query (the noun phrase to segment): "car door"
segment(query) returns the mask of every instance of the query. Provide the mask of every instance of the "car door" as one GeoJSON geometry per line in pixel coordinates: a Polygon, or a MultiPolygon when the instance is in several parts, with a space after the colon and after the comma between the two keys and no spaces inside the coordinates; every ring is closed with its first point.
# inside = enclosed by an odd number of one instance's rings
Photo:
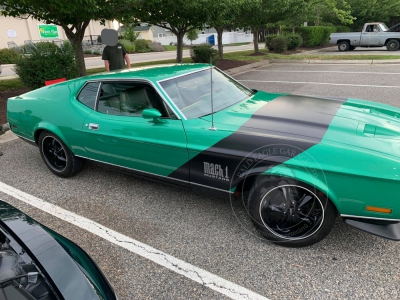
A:
{"type": "MultiPolygon", "coordinates": [[[[181,120],[174,115],[172,111],[162,99],[152,86],[138,82],[102,82],[95,110],[86,118],[83,130],[85,138],[84,143],[88,158],[99,161],[144,172],[162,176],[167,176],[188,161],[188,157],[186,137],[181,120]],[[142,111],[147,108],[156,108],[164,115],[155,121],[142,118],[142,111]]],[[[178,179],[188,182],[189,170],[181,167],[178,179]]]]}
{"type": "Polygon", "coordinates": [[[376,46],[380,45],[380,41],[381,37],[380,29],[378,25],[368,25],[362,35],[362,45],[367,46],[376,46]]]}

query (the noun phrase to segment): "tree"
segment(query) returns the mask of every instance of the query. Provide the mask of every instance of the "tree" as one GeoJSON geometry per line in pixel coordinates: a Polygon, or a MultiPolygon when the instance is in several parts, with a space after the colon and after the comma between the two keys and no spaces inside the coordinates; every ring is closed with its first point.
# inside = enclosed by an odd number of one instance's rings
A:
{"type": "Polygon", "coordinates": [[[140,32],[135,32],[134,29],[136,25],[137,24],[126,24],[128,25],[124,25],[124,29],[122,33],[121,34],[124,39],[128,40],[133,43],[138,37],[140,34],[140,32]]]}
{"type": "Polygon", "coordinates": [[[212,2],[212,7],[210,10],[209,21],[208,19],[207,25],[216,29],[217,33],[217,41],[219,56],[220,59],[223,59],[223,54],[222,37],[224,30],[228,28],[231,24],[237,23],[240,15],[240,3],[244,0],[221,0],[212,2]]]}
{"type": "Polygon", "coordinates": [[[351,14],[351,9],[350,5],[346,1],[348,0],[316,0],[313,6],[316,12],[315,21],[315,25],[319,26],[322,20],[327,23],[334,24],[352,24],[356,18],[351,14]]]}
{"type": "Polygon", "coordinates": [[[186,36],[186,37],[190,42],[191,40],[191,45],[194,40],[198,39],[199,35],[199,30],[195,28],[190,29],[187,33],[186,36]]]}
{"type": "Polygon", "coordinates": [[[4,10],[0,11],[2,15],[23,19],[32,18],[45,22],[47,24],[53,24],[61,26],[64,30],[68,39],[75,49],[75,59],[81,76],[85,75],[86,73],[82,43],[86,28],[91,20],[99,20],[104,24],[105,20],[111,20],[116,18],[120,15],[125,14],[127,9],[135,5],[134,0],[119,0],[118,3],[115,1],[91,0],[72,0],[68,1],[60,0],[0,0],[0,5],[5,6],[4,10]]]}
{"type": "Polygon", "coordinates": [[[134,17],[125,17],[121,19],[121,23],[131,23],[144,22],[155,25],[169,30],[177,36],[177,55],[176,60],[178,63],[182,62],[183,48],[183,39],[185,34],[193,28],[202,28],[208,19],[208,13],[211,1],[212,0],[145,0],[147,1],[142,1],[134,6],[128,11],[134,17]]]}
{"type": "Polygon", "coordinates": [[[373,0],[365,0],[361,1],[355,0],[346,0],[351,8],[351,14],[357,19],[354,23],[354,27],[361,27],[364,23],[369,22],[388,22],[390,19],[390,17],[396,17],[400,16],[400,0],[379,0],[381,1],[373,0]]]}
{"type": "Polygon", "coordinates": [[[284,19],[284,15],[289,9],[291,0],[244,0],[239,3],[240,15],[236,21],[238,26],[243,28],[250,27],[253,33],[254,51],[255,53],[259,52],[258,40],[260,28],[264,26],[268,23],[274,23],[280,21],[284,19]]]}

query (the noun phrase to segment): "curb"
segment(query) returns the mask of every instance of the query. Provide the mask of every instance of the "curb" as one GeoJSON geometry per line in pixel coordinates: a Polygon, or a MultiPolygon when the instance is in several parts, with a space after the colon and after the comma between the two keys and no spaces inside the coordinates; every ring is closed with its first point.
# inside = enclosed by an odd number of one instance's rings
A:
{"type": "Polygon", "coordinates": [[[246,72],[252,69],[263,67],[269,65],[270,61],[269,60],[266,60],[246,65],[240,67],[229,69],[224,71],[225,73],[231,76],[236,75],[241,73],[246,72]]]}
{"type": "Polygon", "coordinates": [[[4,144],[11,141],[18,139],[18,137],[10,130],[9,130],[4,133],[5,134],[0,135],[0,145],[3,144],[4,144]]]}

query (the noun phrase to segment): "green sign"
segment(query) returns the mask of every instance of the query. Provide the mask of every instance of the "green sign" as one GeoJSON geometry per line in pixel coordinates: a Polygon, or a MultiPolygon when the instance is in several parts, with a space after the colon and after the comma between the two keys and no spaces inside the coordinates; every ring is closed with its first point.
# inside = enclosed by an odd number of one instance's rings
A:
{"type": "Polygon", "coordinates": [[[38,25],[39,33],[41,39],[55,39],[59,38],[58,28],[57,25],[38,25]]]}

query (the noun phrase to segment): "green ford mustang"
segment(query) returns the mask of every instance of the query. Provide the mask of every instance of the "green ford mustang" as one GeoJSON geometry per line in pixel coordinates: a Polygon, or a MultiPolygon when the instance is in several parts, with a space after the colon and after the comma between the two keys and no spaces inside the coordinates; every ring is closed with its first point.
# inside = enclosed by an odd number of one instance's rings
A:
{"type": "Polygon", "coordinates": [[[202,186],[236,195],[245,195],[244,205],[257,231],[267,239],[284,246],[299,247],[311,245],[328,236],[338,214],[350,225],[373,234],[393,240],[400,240],[400,109],[382,104],[354,99],[318,98],[285,94],[275,94],[249,89],[218,70],[203,64],[155,67],[106,73],[81,78],[38,89],[8,100],[7,109],[8,118],[12,131],[21,138],[38,146],[46,166],[58,176],[69,177],[80,171],[88,159],[126,168],[151,176],[181,184],[202,186]]]}

